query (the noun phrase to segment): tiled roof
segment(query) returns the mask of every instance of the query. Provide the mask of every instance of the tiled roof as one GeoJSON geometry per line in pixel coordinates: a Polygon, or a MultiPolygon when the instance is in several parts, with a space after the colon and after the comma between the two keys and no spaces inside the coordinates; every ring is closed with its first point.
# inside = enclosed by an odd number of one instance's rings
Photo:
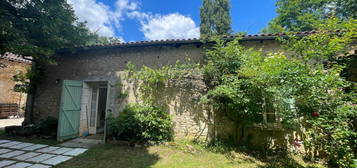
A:
{"type": "Polygon", "coordinates": [[[1,55],[0,56],[1,59],[5,59],[13,61],[25,63],[30,64],[32,63],[31,59],[33,58],[31,57],[27,57],[27,56],[25,57],[29,59],[25,59],[19,55],[14,54],[12,53],[6,52],[5,54],[1,55]]]}
{"type": "MultiPolygon", "coordinates": [[[[74,48],[79,49],[85,49],[98,48],[127,47],[147,46],[154,45],[165,45],[184,44],[201,43],[202,39],[196,38],[190,38],[186,39],[173,39],[159,40],[139,41],[133,42],[115,43],[103,45],[99,44],[97,45],[77,46],[74,48]]],[[[285,33],[275,33],[273,34],[264,34],[244,35],[231,35],[223,36],[224,39],[232,39],[237,37],[241,37],[242,41],[259,40],[273,40],[277,38],[278,37],[282,37],[289,36],[285,33]]],[[[317,33],[317,31],[310,31],[306,32],[296,32],[295,35],[300,36],[304,36],[312,34],[317,33]]],[[[340,33],[340,30],[335,31],[340,33]]]]}

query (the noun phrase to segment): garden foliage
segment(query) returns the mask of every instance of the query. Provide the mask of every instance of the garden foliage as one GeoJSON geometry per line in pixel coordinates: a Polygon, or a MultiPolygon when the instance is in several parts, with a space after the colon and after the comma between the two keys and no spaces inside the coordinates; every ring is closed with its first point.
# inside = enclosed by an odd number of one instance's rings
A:
{"type": "Polygon", "coordinates": [[[320,157],[326,158],[330,165],[342,167],[349,167],[356,156],[356,144],[357,134],[355,129],[357,115],[356,100],[356,84],[348,81],[341,75],[345,68],[345,61],[339,61],[342,59],[346,60],[345,52],[356,37],[356,21],[341,22],[337,19],[333,18],[318,27],[318,33],[300,38],[292,34],[288,39],[281,39],[282,44],[290,54],[280,53],[266,53],[259,51],[245,48],[239,45],[239,40],[228,42],[218,40],[217,45],[207,52],[208,61],[204,69],[211,88],[202,100],[214,106],[217,112],[226,114],[242,125],[257,124],[263,124],[267,122],[273,122],[287,128],[298,128],[305,127],[308,137],[304,142],[309,152],[318,152],[320,157]],[[332,30],[342,29],[339,33],[332,30]],[[274,118],[266,114],[275,114],[274,118]]]}
{"type": "Polygon", "coordinates": [[[108,121],[108,126],[111,131],[111,135],[116,138],[122,140],[127,140],[133,142],[159,142],[171,140],[172,136],[171,130],[172,126],[170,117],[167,112],[159,108],[148,105],[132,104],[126,107],[120,114],[118,117],[110,117],[108,121]]]}
{"type": "Polygon", "coordinates": [[[262,30],[262,32],[267,33],[279,33],[287,31],[310,31],[315,30],[316,24],[320,24],[332,16],[337,17],[342,20],[357,19],[357,4],[355,0],[276,0],[276,10],[277,16],[270,21],[267,27],[262,30]]]}
{"type": "MultiPolygon", "coordinates": [[[[346,80],[344,75],[351,56],[346,55],[346,51],[353,47],[353,42],[356,38],[356,20],[342,21],[332,18],[316,27],[317,32],[308,36],[297,36],[293,33],[288,33],[290,38],[278,39],[286,52],[264,52],[260,50],[245,48],[239,44],[240,38],[230,41],[219,39],[214,39],[215,45],[207,50],[205,64],[201,66],[197,64],[178,64],[171,66],[166,66],[156,69],[145,67],[138,70],[132,65],[128,64],[128,74],[134,79],[141,81],[139,86],[144,107],[153,110],[135,110],[134,106],[129,106],[124,112],[121,118],[122,122],[128,124],[127,128],[142,128],[142,126],[131,124],[143,121],[147,122],[149,120],[137,119],[132,123],[131,118],[137,118],[137,114],[143,111],[154,111],[162,106],[154,96],[161,88],[169,86],[173,83],[178,83],[194,73],[203,74],[206,85],[208,89],[205,95],[201,96],[201,102],[213,108],[214,112],[225,115],[240,125],[243,131],[248,126],[255,125],[276,126],[287,129],[297,129],[302,128],[306,129],[306,138],[304,144],[307,150],[307,157],[325,159],[331,166],[349,167],[356,156],[357,146],[356,120],[357,116],[357,107],[356,84],[346,80]]],[[[149,135],[147,140],[159,140],[163,138],[153,138],[149,135]]],[[[158,132],[147,132],[152,135],[158,132]]],[[[138,132],[134,129],[129,132],[138,132]]]]}
{"type": "Polygon", "coordinates": [[[158,142],[170,140],[172,137],[172,122],[167,110],[166,104],[161,101],[165,99],[162,95],[163,90],[171,84],[173,84],[172,80],[176,80],[175,84],[177,84],[185,80],[185,76],[192,76],[195,72],[199,71],[198,64],[185,64],[178,62],[174,65],[164,66],[160,68],[156,69],[144,66],[138,70],[137,67],[129,62],[127,65],[127,79],[138,85],[139,97],[141,101],[140,103],[128,105],[118,117],[110,117],[109,122],[109,128],[112,135],[118,139],[123,139],[132,141],[147,142],[149,141],[154,142],[158,142]]]}

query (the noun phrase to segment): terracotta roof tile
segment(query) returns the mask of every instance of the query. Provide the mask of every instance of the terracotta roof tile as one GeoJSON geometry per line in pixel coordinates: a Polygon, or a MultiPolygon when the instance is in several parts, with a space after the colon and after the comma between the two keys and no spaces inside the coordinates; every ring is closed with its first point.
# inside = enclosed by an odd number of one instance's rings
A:
{"type": "MultiPolygon", "coordinates": [[[[172,44],[179,43],[200,43],[202,39],[198,38],[189,38],[187,39],[172,39],[152,40],[148,40],[131,42],[113,43],[112,44],[102,45],[98,44],[92,45],[77,46],[75,47],[79,49],[82,48],[87,48],[108,47],[122,47],[152,45],[172,44]]],[[[287,36],[287,33],[269,33],[265,34],[256,34],[250,35],[252,34],[244,35],[226,35],[222,36],[223,38],[232,39],[237,37],[241,37],[243,41],[254,40],[271,40],[275,39],[279,37],[287,36]]],[[[295,32],[295,35],[302,36],[313,34],[317,33],[317,31],[307,31],[305,32],[295,32]]],[[[336,30],[335,33],[341,32],[341,30],[336,30]]]]}
{"type": "Polygon", "coordinates": [[[25,58],[29,58],[27,59],[25,59],[19,55],[14,54],[12,53],[6,52],[5,54],[1,55],[0,54],[0,58],[9,60],[19,62],[28,63],[26,64],[31,64],[32,62],[33,61],[29,60],[28,59],[32,59],[32,57],[25,56],[27,57],[25,58]]]}

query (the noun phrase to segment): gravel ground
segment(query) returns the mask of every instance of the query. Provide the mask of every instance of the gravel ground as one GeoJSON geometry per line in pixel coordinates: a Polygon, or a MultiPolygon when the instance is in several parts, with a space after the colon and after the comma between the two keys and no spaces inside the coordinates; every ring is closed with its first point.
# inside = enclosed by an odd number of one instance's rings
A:
{"type": "Polygon", "coordinates": [[[6,126],[19,125],[21,125],[24,120],[24,118],[16,118],[14,119],[0,119],[0,130],[4,129],[6,126]]]}

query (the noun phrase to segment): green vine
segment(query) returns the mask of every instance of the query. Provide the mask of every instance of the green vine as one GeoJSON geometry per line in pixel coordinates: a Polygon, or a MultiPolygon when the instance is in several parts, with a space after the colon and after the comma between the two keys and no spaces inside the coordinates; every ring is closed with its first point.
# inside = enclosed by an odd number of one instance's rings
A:
{"type": "Polygon", "coordinates": [[[144,66],[139,70],[135,70],[137,69],[130,61],[127,65],[127,69],[128,79],[133,80],[139,84],[140,99],[147,104],[154,104],[158,105],[157,102],[158,97],[154,96],[158,93],[164,89],[171,86],[184,87],[188,87],[190,82],[195,76],[199,76],[201,72],[200,65],[198,64],[192,64],[188,63],[184,64],[177,61],[176,64],[164,66],[156,69],[144,66]]]}
{"type": "Polygon", "coordinates": [[[251,49],[247,49],[239,45],[239,39],[229,42],[217,39],[214,47],[206,53],[207,57],[207,64],[204,68],[206,79],[210,89],[203,99],[205,103],[213,105],[215,112],[226,115],[231,119],[242,126],[242,135],[246,126],[253,124],[263,124],[270,121],[279,124],[285,128],[305,128],[309,138],[304,141],[305,147],[311,151],[319,151],[321,159],[326,159],[329,164],[334,167],[350,167],[356,156],[357,146],[355,139],[357,139],[356,127],[357,109],[356,111],[357,98],[355,84],[348,81],[341,75],[345,67],[336,61],[341,53],[345,53],[351,43],[357,37],[356,20],[342,23],[332,18],[319,27],[319,33],[303,37],[297,37],[293,35],[288,39],[281,39],[283,46],[291,54],[277,53],[267,53],[251,49]],[[332,33],[338,28],[344,30],[340,33],[332,33]]]}
{"type": "Polygon", "coordinates": [[[342,23],[331,18],[325,24],[318,27],[318,33],[304,37],[297,37],[292,34],[289,39],[281,39],[282,46],[291,54],[281,53],[268,53],[254,49],[247,49],[239,44],[240,38],[229,42],[215,38],[215,45],[206,52],[206,64],[202,66],[198,64],[180,64],[170,65],[155,69],[144,66],[138,70],[131,62],[127,66],[128,78],[134,80],[139,83],[140,97],[144,103],[156,106],[163,105],[157,100],[164,99],[156,94],[171,86],[190,87],[196,87],[191,82],[195,77],[205,81],[206,91],[198,96],[202,103],[213,107],[215,113],[224,115],[241,125],[241,133],[243,138],[245,128],[250,125],[257,124],[276,124],[286,129],[305,127],[308,138],[304,143],[307,149],[318,151],[323,159],[327,160],[330,165],[349,168],[356,156],[357,146],[356,120],[357,116],[357,95],[355,91],[355,84],[348,81],[340,75],[345,66],[337,63],[336,55],[344,53],[351,42],[357,38],[356,20],[342,23]],[[336,28],[343,29],[341,33],[332,33],[336,28]],[[323,62],[329,62],[328,66],[323,62]]]}
{"type": "Polygon", "coordinates": [[[129,93],[127,91],[123,91],[123,85],[120,81],[117,85],[118,91],[117,95],[117,99],[121,100],[127,97],[129,93]]]}

